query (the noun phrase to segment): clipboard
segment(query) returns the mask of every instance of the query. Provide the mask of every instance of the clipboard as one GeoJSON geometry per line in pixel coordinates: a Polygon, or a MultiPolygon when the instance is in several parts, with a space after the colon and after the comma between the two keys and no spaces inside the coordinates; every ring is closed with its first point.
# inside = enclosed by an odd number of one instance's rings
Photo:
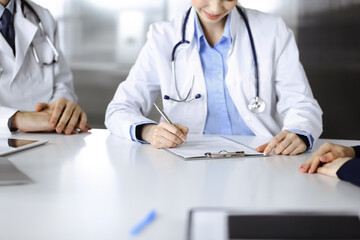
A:
{"type": "Polygon", "coordinates": [[[224,136],[203,134],[188,134],[187,142],[176,148],[166,149],[168,151],[186,160],[199,159],[211,159],[232,158],[252,156],[263,156],[263,154],[258,152],[253,149],[243,145],[239,143],[224,136]]]}
{"type": "Polygon", "coordinates": [[[217,153],[213,153],[209,152],[203,154],[208,158],[223,158],[240,157],[245,157],[246,155],[244,151],[229,152],[225,150],[222,150],[217,153]]]}

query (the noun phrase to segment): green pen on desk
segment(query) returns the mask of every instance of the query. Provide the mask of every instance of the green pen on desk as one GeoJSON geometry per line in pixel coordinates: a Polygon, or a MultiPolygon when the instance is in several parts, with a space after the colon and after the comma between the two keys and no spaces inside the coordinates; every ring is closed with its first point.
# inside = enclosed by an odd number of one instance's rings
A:
{"type": "MultiPolygon", "coordinates": [[[[153,103],[153,104],[157,110],[166,121],[170,124],[174,125],[164,112],[158,107],[156,103],[153,103]]],[[[185,139],[184,143],[187,143],[185,139]]]]}

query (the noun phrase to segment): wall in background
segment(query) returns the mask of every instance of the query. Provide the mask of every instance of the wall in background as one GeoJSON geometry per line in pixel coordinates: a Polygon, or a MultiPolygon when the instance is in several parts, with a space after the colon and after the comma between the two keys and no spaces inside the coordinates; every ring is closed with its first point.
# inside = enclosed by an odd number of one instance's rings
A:
{"type": "Polygon", "coordinates": [[[324,138],[360,139],[360,112],[357,106],[360,102],[358,95],[360,88],[360,1],[319,0],[299,1],[298,39],[298,43],[302,61],[314,93],[322,108],[324,113],[323,117],[324,129],[322,136],[324,138]]]}
{"type": "MultiPolygon", "coordinates": [[[[76,91],[79,96],[79,104],[88,112],[90,124],[95,127],[103,127],[105,110],[119,83],[125,79],[140,50],[146,39],[146,34],[149,24],[156,21],[167,20],[185,11],[190,7],[191,1],[156,0],[150,1],[143,0],[133,1],[57,0],[48,1],[42,0],[34,0],[42,5],[48,7],[58,20],[63,50],[68,61],[74,73],[76,91]]],[[[324,112],[324,127],[323,138],[359,139],[360,135],[360,113],[356,110],[357,96],[360,86],[360,0],[239,0],[240,4],[247,7],[282,16],[287,24],[294,32],[299,46],[301,59],[314,93],[324,112]]],[[[152,112],[150,117],[158,119],[156,112],[152,112]]]]}

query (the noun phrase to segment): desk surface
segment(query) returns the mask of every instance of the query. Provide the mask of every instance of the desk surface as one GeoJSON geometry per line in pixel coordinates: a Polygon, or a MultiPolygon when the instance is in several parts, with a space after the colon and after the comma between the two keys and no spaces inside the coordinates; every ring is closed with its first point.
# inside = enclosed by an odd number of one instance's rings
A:
{"type": "MultiPolygon", "coordinates": [[[[13,137],[32,139],[49,139],[49,144],[7,156],[13,165],[30,178],[31,182],[21,185],[0,186],[0,239],[55,240],[62,239],[82,240],[103,239],[110,240],[129,239],[129,230],[147,215],[154,208],[158,215],[154,222],[138,235],[135,239],[185,239],[187,214],[189,209],[196,207],[223,207],[262,210],[360,210],[360,188],[346,182],[320,175],[301,174],[296,170],[312,153],[308,153],[293,157],[279,156],[242,158],[219,160],[207,160],[185,161],[164,150],[157,150],[148,145],[139,145],[109,134],[107,130],[93,129],[91,133],[68,136],[53,134],[31,134],[15,133],[13,137]]],[[[253,147],[266,141],[260,138],[235,136],[236,140],[253,147]]],[[[331,141],[346,145],[359,145],[360,141],[331,141]]],[[[325,140],[319,140],[313,149],[316,150],[325,140]]]]}

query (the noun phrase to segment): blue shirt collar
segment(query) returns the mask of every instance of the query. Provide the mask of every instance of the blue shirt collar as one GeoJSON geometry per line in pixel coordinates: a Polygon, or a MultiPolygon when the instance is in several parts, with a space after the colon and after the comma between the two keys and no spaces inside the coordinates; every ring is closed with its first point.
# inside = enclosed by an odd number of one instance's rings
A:
{"type": "Polygon", "coordinates": [[[10,0],[8,4],[7,3],[6,7],[1,4],[0,5],[0,17],[2,16],[4,11],[5,11],[5,8],[7,8],[13,16],[14,12],[14,8],[15,0],[10,0]]]}
{"type": "MultiPolygon", "coordinates": [[[[195,39],[196,37],[198,51],[200,51],[200,48],[202,43],[201,38],[205,38],[202,27],[201,26],[197,13],[195,11],[195,39]]],[[[232,41],[231,33],[230,28],[231,11],[228,15],[225,26],[224,31],[222,38],[226,38],[230,40],[231,43],[232,41]]],[[[220,42],[222,41],[221,39],[220,42]]]]}

